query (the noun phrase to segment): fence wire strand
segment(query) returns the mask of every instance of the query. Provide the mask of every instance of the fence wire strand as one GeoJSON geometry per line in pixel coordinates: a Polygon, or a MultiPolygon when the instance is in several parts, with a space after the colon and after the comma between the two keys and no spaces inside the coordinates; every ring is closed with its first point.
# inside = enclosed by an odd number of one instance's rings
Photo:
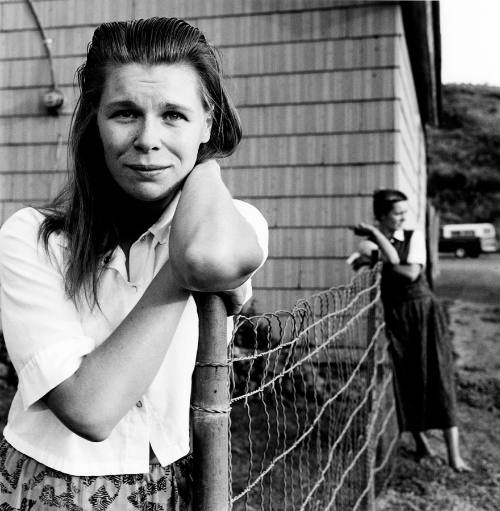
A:
{"type": "Polygon", "coordinates": [[[395,448],[398,435],[392,388],[392,379],[380,303],[380,268],[358,274],[349,285],[333,288],[298,302],[292,310],[247,317],[237,318],[229,350],[232,363],[230,383],[231,399],[231,506],[233,510],[256,511],[304,510],[323,511],[328,509],[345,510],[370,509],[376,491],[384,485],[391,470],[391,455],[395,448]]]}

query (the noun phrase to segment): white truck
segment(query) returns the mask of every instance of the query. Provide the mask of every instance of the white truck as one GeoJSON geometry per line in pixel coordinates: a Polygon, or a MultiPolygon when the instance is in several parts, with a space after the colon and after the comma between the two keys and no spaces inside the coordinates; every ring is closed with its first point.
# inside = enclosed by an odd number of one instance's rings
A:
{"type": "Polygon", "coordinates": [[[439,252],[450,252],[454,253],[456,257],[478,257],[481,253],[492,252],[497,252],[498,246],[496,231],[494,225],[490,223],[466,223],[462,224],[446,224],[441,227],[441,234],[439,242],[439,252]]]}

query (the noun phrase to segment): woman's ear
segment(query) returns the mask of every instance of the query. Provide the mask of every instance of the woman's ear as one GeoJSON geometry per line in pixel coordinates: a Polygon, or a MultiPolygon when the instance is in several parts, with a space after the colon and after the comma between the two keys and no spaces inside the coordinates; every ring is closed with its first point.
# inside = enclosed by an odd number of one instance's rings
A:
{"type": "Polygon", "coordinates": [[[204,125],[201,141],[201,143],[206,143],[210,140],[212,123],[212,117],[211,112],[207,112],[205,122],[205,127],[204,125]]]}

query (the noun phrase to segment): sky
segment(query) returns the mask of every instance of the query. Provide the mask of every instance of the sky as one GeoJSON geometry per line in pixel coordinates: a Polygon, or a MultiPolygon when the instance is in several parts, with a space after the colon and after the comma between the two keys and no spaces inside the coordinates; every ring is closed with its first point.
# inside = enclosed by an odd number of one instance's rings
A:
{"type": "Polygon", "coordinates": [[[440,0],[440,7],[442,56],[442,83],[461,83],[484,84],[500,86],[500,0],[440,0]]]}

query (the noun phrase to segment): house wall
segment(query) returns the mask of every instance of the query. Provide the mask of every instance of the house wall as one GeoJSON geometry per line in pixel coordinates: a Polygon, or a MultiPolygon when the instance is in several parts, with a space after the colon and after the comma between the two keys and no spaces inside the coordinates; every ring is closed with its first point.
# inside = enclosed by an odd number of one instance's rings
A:
{"type": "Polygon", "coordinates": [[[25,1],[0,0],[0,222],[25,203],[40,204],[53,196],[64,180],[66,167],[66,139],[75,97],[73,82],[75,69],[81,62],[95,26],[102,21],[162,15],[182,17],[201,28],[209,40],[221,49],[233,97],[243,121],[245,137],[238,151],[222,163],[227,184],[235,196],[256,205],[270,222],[270,258],[254,278],[255,310],[260,311],[288,308],[299,298],[328,287],[345,282],[351,277],[344,258],[355,249],[356,239],[346,226],[371,218],[371,194],[375,188],[397,186],[410,193],[413,211],[417,217],[423,208],[425,153],[398,2],[307,0],[89,0],[40,0],[33,2],[52,42],[56,77],[67,101],[59,118],[46,116],[39,99],[50,83],[49,70],[40,35],[25,1]]]}
{"type": "Polygon", "coordinates": [[[395,188],[402,190],[409,198],[410,211],[408,223],[425,230],[427,173],[425,136],[418,105],[416,92],[406,40],[404,36],[403,22],[400,9],[395,10],[397,31],[400,35],[395,42],[395,58],[397,64],[395,70],[395,88],[397,100],[396,115],[396,155],[397,167],[395,175],[395,188]]]}

